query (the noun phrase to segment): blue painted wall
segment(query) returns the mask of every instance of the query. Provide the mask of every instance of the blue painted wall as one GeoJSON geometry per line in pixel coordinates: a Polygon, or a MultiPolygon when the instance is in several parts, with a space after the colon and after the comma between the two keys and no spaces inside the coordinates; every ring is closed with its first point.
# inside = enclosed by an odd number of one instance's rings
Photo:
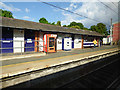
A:
{"type": "MultiPolygon", "coordinates": [[[[2,27],[0,27],[0,39],[1,41],[2,39],[2,27]]],[[[1,43],[3,42],[0,41],[0,49],[1,47],[1,43]]],[[[0,55],[1,53],[1,49],[0,50],[0,55]]]]}
{"type": "MultiPolygon", "coordinates": [[[[68,37],[64,37],[62,40],[62,50],[68,51],[72,49],[72,41],[71,44],[71,49],[67,49],[64,47],[65,41],[64,43],[64,38],[70,38],[68,37]]],[[[68,41],[67,43],[69,43],[68,41]]]]}
{"type": "MultiPolygon", "coordinates": [[[[0,49],[0,54],[3,53],[1,51],[3,50],[0,49]]],[[[0,46],[1,49],[1,43],[2,43],[0,40],[0,46]]],[[[1,40],[3,39],[0,39],[1,40]]]]}
{"type": "Polygon", "coordinates": [[[1,43],[1,47],[4,48],[12,48],[10,49],[2,49],[1,52],[4,53],[13,53],[13,41],[9,41],[12,40],[13,40],[13,30],[8,28],[2,28],[2,39],[3,41],[1,43]],[[4,41],[8,40],[7,41],[7,42],[4,41]]]}
{"type": "Polygon", "coordinates": [[[74,48],[74,43],[75,35],[72,35],[72,48],[74,48]]]}
{"type": "Polygon", "coordinates": [[[74,40],[72,40],[72,48],[74,48],[74,40]]]}
{"type": "Polygon", "coordinates": [[[94,46],[94,43],[93,42],[89,43],[86,42],[85,44],[83,41],[83,47],[86,47],[94,46]],[[86,45],[87,45],[88,46],[86,46],[86,45]]]}
{"type": "Polygon", "coordinates": [[[85,43],[82,45],[94,45],[94,43],[90,42],[92,43],[85,43]]]}
{"type": "Polygon", "coordinates": [[[31,39],[32,43],[25,42],[25,52],[32,51],[34,51],[35,41],[34,43],[35,37],[35,32],[31,30],[25,30],[25,41],[28,41],[26,40],[31,39]],[[26,47],[27,47],[27,48],[26,49],[26,47]],[[29,49],[29,47],[30,47],[30,48],[29,49]],[[32,48],[31,49],[31,47],[32,47],[32,48]]]}
{"type": "Polygon", "coordinates": [[[64,37],[62,40],[62,50],[64,50],[64,37]]]}

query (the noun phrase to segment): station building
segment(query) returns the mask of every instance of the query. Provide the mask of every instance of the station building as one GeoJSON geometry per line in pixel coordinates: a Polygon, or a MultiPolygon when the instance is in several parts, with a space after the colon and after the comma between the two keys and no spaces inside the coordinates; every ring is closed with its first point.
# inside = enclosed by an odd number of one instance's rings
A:
{"type": "MultiPolygon", "coordinates": [[[[90,46],[93,46],[93,40],[96,39],[99,43],[99,39],[104,36],[94,31],[84,30],[72,28],[58,26],[54,25],[50,25],[36,22],[29,21],[16,19],[4,17],[0,17],[1,21],[0,26],[2,28],[1,31],[1,37],[0,44],[1,42],[0,49],[0,53],[15,53],[33,52],[55,52],[59,50],[69,50],[79,48],[83,49],[82,48],[90,46]]],[[[99,44],[95,45],[98,46],[98,45],[99,44]]]]}
{"type": "Polygon", "coordinates": [[[115,22],[117,23],[113,23],[113,37],[112,35],[113,39],[113,42],[120,42],[120,22],[115,22]]]}

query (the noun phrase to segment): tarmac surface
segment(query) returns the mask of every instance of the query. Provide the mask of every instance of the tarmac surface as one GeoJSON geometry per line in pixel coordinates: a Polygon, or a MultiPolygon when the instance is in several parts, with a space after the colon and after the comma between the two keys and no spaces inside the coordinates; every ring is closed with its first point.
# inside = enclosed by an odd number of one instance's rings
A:
{"type": "Polygon", "coordinates": [[[48,53],[47,55],[43,56],[39,56],[27,58],[17,59],[12,59],[0,61],[1,64],[2,62],[2,66],[0,68],[1,72],[0,73],[0,78],[5,77],[11,76],[19,74],[28,72],[36,70],[43,69],[45,68],[54,66],[64,64],[70,62],[72,62],[76,60],[80,60],[87,57],[93,56],[97,56],[97,55],[112,51],[118,50],[119,49],[118,46],[101,46],[103,47],[90,48],[78,49],[74,49],[70,51],[59,51],[55,53],[48,53]]]}
{"type": "Polygon", "coordinates": [[[21,59],[18,58],[7,60],[0,61],[1,65],[3,66],[13,64],[22,63],[34,61],[40,60],[49,59],[60,57],[74,55],[84,53],[84,54],[89,52],[93,52],[97,51],[110,49],[117,48],[119,47],[116,46],[104,46],[100,47],[92,48],[76,49],[72,49],[71,51],[59,51],[55,53],[48,53],[47,55],[43,56],[37,56],[33,57],[35,56],[26,58],[19,58],[21,59]]]}

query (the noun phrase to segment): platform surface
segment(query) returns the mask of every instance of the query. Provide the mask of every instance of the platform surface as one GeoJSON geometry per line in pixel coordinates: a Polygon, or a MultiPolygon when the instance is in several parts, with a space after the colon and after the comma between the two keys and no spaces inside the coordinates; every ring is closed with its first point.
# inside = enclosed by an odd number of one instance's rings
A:
{"type": "Polygon", "coordinates": [[[94,49],[94,48],[77,49],[74,49],[70,51],[59,51],[55,53],[50,53],[44,56],[39,56],[27,58],[17,59],[12,59],[8,60],[0,61],[1,65],[0,70],[1,70],[0,75],[0,77],[5,77],[14,75],[22,73],[31,71],[41,69],[48,67],[55,66],[55,65],[59,65],[59,64],[68,62],[72,60],[79,59],[86,57],[89,57],[90,56],[99,54],[111,51],[117,50],[120,49],[116,46],[101,46],[103,47],[98,47],[94,49]]]}

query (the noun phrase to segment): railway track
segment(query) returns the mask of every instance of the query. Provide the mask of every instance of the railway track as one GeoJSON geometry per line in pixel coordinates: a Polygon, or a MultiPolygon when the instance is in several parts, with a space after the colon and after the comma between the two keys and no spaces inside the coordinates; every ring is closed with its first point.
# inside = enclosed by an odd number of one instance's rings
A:
{"type": "Polygon", "coordinates": [[[120,65],[120,58],[117,58],[115,59],[111,62],[107,64],[106,64],[103,66],[99,68],[84,75],[79,77],[76,79],[70,82],[65,84],[65,85],[60,86],[59,88],[103,88],[107,90],[110,88],[115,88],[119,90],[120,90],[120,69],[119,71],[120,65]]]}
{"type": "Polygon", "coordinates": [[[107,88],[107,89],[112,88],[116,88],[120,90],[120,76],[116,78],[107,88]]]}
{"type": "MultiPolygon", "coordinates": [[[[37,78],[23,82],[24,83],[19,83],[12,86],[7,87],[4,89],[19,88],[56,88],[54,89],[59,88],[106,88],[106,89],[114,87],[114,88],[119,87],[120,83],[118,82],[120,81],[118,77],[120,76],[120,70],[119,72],[120,64],[120,53],[119,53],[120,51],[117,51],[109,54],[105,54],[102,59],[101,56],[97,56],[93,58],[90,58],[91,61],[92,59],[95,61],[90,62],[85,64],[79,65],[76,67],[60,71],[56,73],[50,74],[42,77],[38,76],[40,75],[45,71],[40,70],[23,74],[18,75],[11,77],[1,79],[1,83],[2,81],[4,86],[5,85],[9,82],[10,84],[13,83],[14,85],[14,81],[24,80],[23,79],[23,78],[28,79],[29,77],[34,78],[31,76],[36,76],[36,74],[38,78],[37,78]],[[99,60],[94,60],[94,59],[98,59],[99,60]]],[[[51,71],[52,68],[52,72],[53,71],[59,68],[67,66],[66,65],[66,64],[64,65],[53,67],[46,69],[46,71],[47,73],[47,69],[49,71],[51,71]]],[[[78,60],[77,62],[73,62],[72,65],[77,63],[78,64],[79,64],[78,60]]],[[[80,62],[83,61],[88,60],[90,59],[86,59],[84,60],[80,60],[80,62]]]]}

